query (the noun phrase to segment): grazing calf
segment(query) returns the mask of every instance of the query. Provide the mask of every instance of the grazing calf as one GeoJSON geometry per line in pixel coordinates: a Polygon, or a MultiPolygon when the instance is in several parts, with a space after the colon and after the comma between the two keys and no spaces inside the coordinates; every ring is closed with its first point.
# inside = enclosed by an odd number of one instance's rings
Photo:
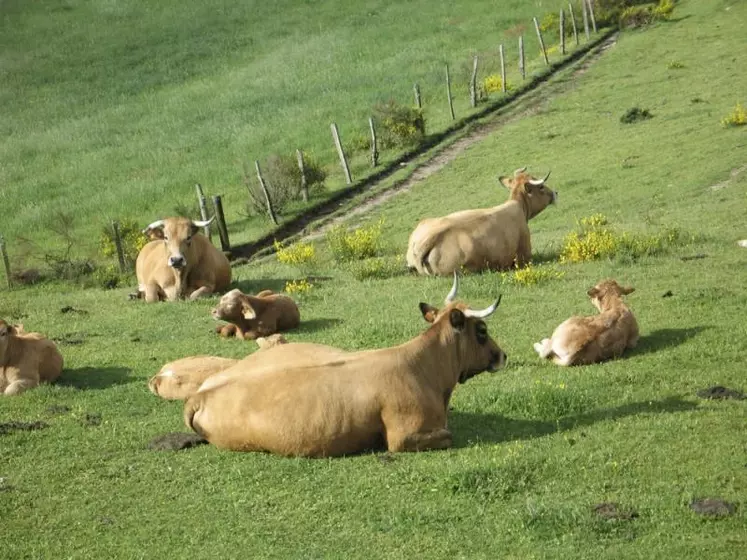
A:
{"type": "Polygon", "coordinates": [[[587,292],[593,305],[600,311],[599,315],[586,317],[576,316],[569,318],[557,327],[551,337],[534,344],[534,348],[542,359],[553,359],[556,364],[565,366],[591,364],[622,355],[625,350],[636,346],[639,336],[638,326],[635,317],[623,301],[622,296],[634,292],[634,287],[622,287],[614,280],[603,280],[587,292]]]}
{"type": "Polygon", "coordinates": [[[442,311],[424,303],[420,305],[422,314],[432,325],[426,332],[399,346],[351,353],[324,346],[318,353],[299,357],[301,344],[285,344],[255,354],[211,378],[184,405],[185,424],[219,448],[241,451],[267,451],[281,455],[318,457],[346,455],[383,446],[393,452],[448,448],[453,442],[447,426],[448,405],[454,386],[485,370],[493,371],[505,364],[506,356],[490,336],[483,319],[493,313],[499,301],[481,311],[472,310],[464,303],[456,302],[457,277],[442,311]]]}
{"type": "Polygon", "coordinates": [[[141,249],[136,261],[136,274],[139,287],[137,297],[144,297],[147,302],[156,302],[163,299],[170,301],[187,298],[194,299],[227,289],[231,279],[231,269],[227,257],[211,244],[209,240],[199,232],[199,228],[206,226],[212,221],[193,221],[187,218],[176,217],[159,220],[150,224],[144,231],[152,240],[141,249]]]}
{"type": "Polygon", "coordinates": [[[61,375],[63,364],[63,359],[55,344],[39,333],[27,333],[23,331],[23,327],[11,325],[0,318],[0,394],[9,395],[17,395],[44,382],[52,382],[61,375]]]}
{"type": "Polygon", "coordinates": [[[515,265],[522,266],[531,260],[531,241],[528,221],[557,200],[557,193],[544,185],[550,174],[541,179],[535,179],[526,173],[526,167],[515,171],[513,177],[499,177],[500,182],[510,191],[509,200],[495,207],[460,211],[443,217],[423,219],[411,234],[408,242],[407,263],[409,268],[426,275],[448,275],[462,267],[475,272],[487,269],[506,269],[515,265]]]}
{"type": "Polygon", "coordinates": [[[298,327],[300,320],[300,314],[297,306],[293,299],[283,294],[276,294],[270,290],[264,290],[255,296],[244,294],[239,289],[234,289],[222,296],[218,304],[212,311],[213,318],[227,321],[232,324],[216,326],[216,332],[222,336],[229,337],[233,335],[240,339],[255,339],[298,327]]]}

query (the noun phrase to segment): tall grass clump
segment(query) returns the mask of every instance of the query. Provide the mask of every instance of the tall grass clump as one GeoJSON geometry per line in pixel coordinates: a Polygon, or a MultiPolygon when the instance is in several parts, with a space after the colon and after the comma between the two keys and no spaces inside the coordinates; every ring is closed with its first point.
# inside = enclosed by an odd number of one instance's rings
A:
{"type": "Polygon", "coordinates": [[[747,112],[741,103],[737,103],[735,108],[730,114],[720,120],[723,127],[727,128],[732,127],[742,126],[747,124],[747,112]]]}
{"type": "Polygon", "coordinates": [[[349,268],[354,278],[359,281],[371,279],[386,279],[407,274],[403,256],[399,255],[394,257],[390,256],[376,257],[351,262],[349,268]]]}
{"type": "Polygon", "coordinates": [[[346,262],[360,260],[377,256],[381,249],[381,242],[383,219],[371,225],[361,227],[349,232],[343,224],[332,227],[327,234],[326,238],[330,251],[337,262],[346,262]]]}

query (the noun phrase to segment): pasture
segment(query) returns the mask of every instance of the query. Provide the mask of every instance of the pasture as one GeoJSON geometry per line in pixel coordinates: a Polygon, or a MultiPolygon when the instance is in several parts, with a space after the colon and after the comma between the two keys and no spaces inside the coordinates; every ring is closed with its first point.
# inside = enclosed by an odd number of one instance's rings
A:
{"type": "MultiPolygon", "coordinates": [[[[217,338],[210,312],[218,299],[150,305],[126,299],[131,288],[83,290],[66,283],[49,283],[0,293],[0,316],[56,339],[67,363],[60,381],[0,404],[0,487],[0,556],[8,558],[292,557],[439,558],[737,558],[747,547],[745,508],[747,501],[746,400],[702,400],[695,393],[716,384],[747,391],[744,374],[747,302],[747,251],[735,243],[745,237],[747,172],[745,127],[723,128],[719,122],[747,92],[743,66],[745,2],[681,0],[671,21],[640,31],[627,31],[582,73],[569,70],[557,78],[564,93],[545,98],[539,109],[511,120],[436,173],[346,225],[383,223],[379,263],[336,263],[323,236],[316,240],[316,261],[301,268],[271,258],[234,267],[234,285],[246,292],[284,288],[287,282],[306,278],[313,287],[295,295],[302,313],[301,328],[286,335],[290,340],[319,342],[353,350],[398,345],[426,329],[417,306],[421,300],[440,306],[451,279],[414,277],[403,270],[407,236],[420,218],[504,202],[506,194],[496,178],[526,164],[537,176],[552,168],[548,184],[560,192],[559,203],[530,222],[536,269],[555,272],[535,285],[499,272],[466,275],[459,297],[478,308],[502,293],[502,305],[488,321],[490,332],[508,355],[507,368],[477,376],[455,390],[449,420],[455,447],[446,451],[411,454],[367,453],[347,458],[310,460],[225,452],[206,446],[175,452],[148,450],[148,441],[165,432],[184,431],[181,403],[160,400],[146,390],[147,379],[167,361],[196,353],[240,358],[257,347],[252,343],[217,338]],[[540,360],[531,347],[569,315],[593,313],[585,291],[606,276],[637,288],[627,299],[641,326],[641,342],[624,359],[566,370],[540,360]],[[560,263],[564,239],[579,220],[602,213],[614,230],[668,241],[656,250],[629,250],[592,262],[560,263]],[[736,503],[736,514],[718,519],[698,516],[688,505],[705,496],[736,503]],[[619,118],[633,107],[649,110],[653,118],[625,125],[619,118]],[[619,519],[604,519],[592,509],[597,503],[619,503],[619,519]],[[35,430],[13,429],[12,422],[39,422],[35,430]]],[[[17,143],[4,139],[4,153],[30,151],[29,167],[47,168],[60,184],[75,165],[92,166],[88,185],[76,185],[84,217],[103,209],[128,208],[139,217],[168,208],[191,193],[197,167],[216,183],[230,184],[233,170],[225,167],[225,124],[192,96],[218,86],[229,98],[233,60],[214,61],[207,41],[203,58],[188,57],[184,66],[224,70],[222,86],[205,77],[166,90],[133,94],[113,89],[107,97],[82,100],[100,106],[101,142],[114,141],[121,101],[137,104],[144,120],[118,123],[141,140],[175,117],[159,107],[195,103],[196,135],[179,128],[185,159],[162,158],[140,141],[126,142],[133,158],[154,157],[146,178],[119,181],[133,171],[106,166],[114,150],[77,160],[52,128],[17,143]],[[160,193],[157,205],[121,196],[146,184],[160,193]],[[199,158],[188,155],[199,144],[199,158]]],[[[495,42],[479,33],[489,3],[465,2],[463,25],[485,41],[472,47],[486,48],[495,42]]],[[[425,54],[442,36],[418,19],[391,17],[399,25],[421,30],[425,54]]],[[[288,118],[297,128],[277,124],[277,136],[304,137],[310,108],[288,118]]],[[[12,203],[11,232],[37,220],[39,210],[12,203]]],[[[36,192],[29,183],[12,181],[6,201],[36,192]]],[[[10,126],[40,116],[12,104],[10,126]]],[[[254,134],[249,128],[232,132],[242,137],[233,158],[240,158],[254,134]]],[[[296,36],[278,35],[277,44],[304,51],[296,36]]],[[[43,96],[43,76],[28,77],[28,91],[43,96]]],[[[79,99],[85,83],[70,80],[70,99],[79,99]]],[[[335,19],[330,1],[314,17],[335,19]]],[[[166,71],[154,55],[152,80],[166,71]]],[[[376,80],[362,84],[360,91],[380,91],[376,80]]],[[[311,4],[291,13],[302,23],[311,4]]],[[[462,42],[447,33],[452,55],[462,42]]],[[[317,46],[327,53],[322,25],[317,46]]],[[[44,18],[18,8],[19,16],[44,18]]]]}

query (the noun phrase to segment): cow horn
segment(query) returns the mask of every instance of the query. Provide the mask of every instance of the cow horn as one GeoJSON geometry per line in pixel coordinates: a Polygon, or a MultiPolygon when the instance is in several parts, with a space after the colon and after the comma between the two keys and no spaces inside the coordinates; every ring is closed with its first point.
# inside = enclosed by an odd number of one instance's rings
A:
{"type": "Polygon", "coordinates": [[[515,170],[514,173],[514,175],[518,175],[520,173],[524,173],[527,169],[526,165],[525,167],[520,168],[515,170]]]}
{"type": "Polygon", "coordinates": [[[143,233],[145,233],[149,230],[160,228],[164,226],[165,224],[164,220],[157,220],[146,227],[143,231],[143,233]]]}
{"type": "Polygon", "coordinates": [[[456,270],[454,272],[454,279],[452,288],[448,294],[445,299],[445,304],[449,304],[454,301],[457,295],[459,281],[458,283],[458,274],[456,270]]]}
{"type": "Polygon", "coordinates": [[[213,217],[208,220],[202,221],[193,220],[192,222],[195,227],[201,228],[210,225],[215,218],[214,214],[213,217]]]}
{"type": "Polygon", "coordinates": [[[499,296],[493,304],[486,308],[482,310],[474,310],[468,309],[464,311],[465,317],[480,318],[485,318],[491,315],[496,309],[500,303],[502,296],[499,296]]]}
{"type": "Polygon", "coordinates": [[[547,175],[542,179],[540,180],[536,180],[530,179],[529,182],[532,185],[536,186],[540,186],[544,184],[546,182],[550,175],[551,171],[549,171],[547,175]]]}

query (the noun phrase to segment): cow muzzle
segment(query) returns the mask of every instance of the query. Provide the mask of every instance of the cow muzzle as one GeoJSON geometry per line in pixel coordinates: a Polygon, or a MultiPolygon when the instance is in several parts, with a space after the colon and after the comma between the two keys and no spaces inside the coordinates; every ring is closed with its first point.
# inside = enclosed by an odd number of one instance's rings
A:
{"type": "Polygon", "coordinates": [[[504,352],[500,351],[493,354],[493,360],[489,366],[488,365],[487,371],[492,373],[505,366],[507,360],[507,356],[504,352]]]}
{"type": "Polygon", "coordinates": [[[186,259],[182,256],[171,256],[168,260],[168,265],[173,268],[178,270],[184,268],[186,265],[186,259]]]}
{"type": "Polygon", "coordinates": [[[559,195],[557,191],[552,191],[552,197],[551,204],[555,204],[557,203],[558,197],[559,195]]]}

